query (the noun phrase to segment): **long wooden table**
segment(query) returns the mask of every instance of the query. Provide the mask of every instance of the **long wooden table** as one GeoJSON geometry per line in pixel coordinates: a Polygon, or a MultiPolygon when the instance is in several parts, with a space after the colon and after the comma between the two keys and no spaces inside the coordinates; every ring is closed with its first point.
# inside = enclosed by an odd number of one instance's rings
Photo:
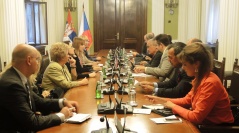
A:
{"type": "MultiPolygon", "coordinates": [[[[74,124],[64,123],[58,126],[52,127],[38,132],[40,133],[89,133],[93,130],[96,130],[101,128],[105,128],[105,122],[100,122],[100,118],[102,115],[97,114],[97,104],[107,102],[108,100],[108,96],[106,96],[102,99],[95,99],[95,95],[96,83],[99,79],[99,74],[97,74],[96,78],[89,78],[89,84],[86,86],[82,86],[78,87],[68,90],[64,97],[69,100],[73,100],[78,102],[80,106],[80,113],[84,113],[91,114],[92,118],[80,124],[74,124]]],[[[179,133],[198,133],[198,130],[193,124],[188,121],[183,119],[183,123],[167,124],[156,124],[149,118],[156,118],[161,116],[157,114],[151,113],[150,115],[138,114],[127,114],[126,123],[126,127],[139,133],[159,133],[157,132],[170,133],[176,132],[179,133]]],[[[136,100],[138,104],[137,108],[141,108],[145,104],[151,104],[144,97],[145,94],[139,89],[141,88],[136,88],[136,100]]],[[[157,81],[157,77],[136,77],[135,79],[139,81],[145,81],[143,80],[152,81],[157,81]]],[[[108,50],[101,50],[98,54],[98,56],[102,56],[106,57],[108,50]]],[[[128,95],[119,95],[119,98],[123,97],[123,102],[128,102],[128,95]]],[[[124,115],[117,114],[118,118],[122,118],[124,115]]],[[[107,115],[108,118],[113,118],[114,115],[107,115]]],[[[106,59],[103,57],[101,63],[104,63],[106,59]]],[[[115,102],[113,94],[111,97],[114,102],[115,102]]]]}

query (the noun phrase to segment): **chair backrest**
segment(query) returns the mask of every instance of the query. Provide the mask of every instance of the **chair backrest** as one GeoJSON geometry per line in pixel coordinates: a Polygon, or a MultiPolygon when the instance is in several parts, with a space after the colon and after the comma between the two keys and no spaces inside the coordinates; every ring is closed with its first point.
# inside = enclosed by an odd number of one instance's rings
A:
{"type": "Polygon", "coordinates": [[[238,59],[236,58],[234,62],[233,69],[234,71],[234,67],[238,64],[238,59]]]}
{"type": "Polygon", "coordinates": [[[50,63],[49,57],[46,55],[42,55],[42,60],[39,72],[37,76],[37,84],[41,84],[44,72],[45,72],[45,70],[50,63]]]}
{"type": "Polygon", "coordinates": [[[233,99],[237,102],[235,103],[239,103],[239,65],[235,64],[234,64],[232,76],[230,88],[229,93],[229,95],[233,97],[233,99]]]}
{"type": "Polygon", "coordinates": [[[214,59],[213,64],[214,65],[213,68],[213,72],[218,76],[222,83],[223,83],[224,76],[225,66],[225,60],[226,62],[225,56],[222,61],[223,62],[217,61],[219,60],[214,59]]]}

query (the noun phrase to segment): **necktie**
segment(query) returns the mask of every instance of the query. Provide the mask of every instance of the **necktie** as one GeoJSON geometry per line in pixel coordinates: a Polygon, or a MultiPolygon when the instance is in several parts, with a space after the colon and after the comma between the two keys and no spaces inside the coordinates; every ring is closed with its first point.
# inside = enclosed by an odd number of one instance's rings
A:
{"type": "Polygon", "coordinates": [[[28,83],[26,83],[25,86],[28,93],[29,101],[31,109],[32,109],[32,104],[30,94],[30,89],[28,83]]]}
{"type": "Polygon", "coordinates": [[[181,78],[181,72],[182,71],[178,70],[177,81],[178,82],[180,82],[181,78]]]}

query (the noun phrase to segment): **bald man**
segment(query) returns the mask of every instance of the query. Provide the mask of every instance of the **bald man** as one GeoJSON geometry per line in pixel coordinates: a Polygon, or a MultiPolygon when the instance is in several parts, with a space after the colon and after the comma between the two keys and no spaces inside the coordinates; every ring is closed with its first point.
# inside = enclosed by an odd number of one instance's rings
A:
{"type": "Polygon", "coordinates": [[[77,102],[73,101],[68,101],[65,99],[44,99],[40,97],[33,92],[28,84],[29,82],[28,80],[31,75],[38,71],[40,63],[40,53],[33,47],[29,45],[25,44],[18,44],[14,49],[12,55],[12,66],[3,73],[0,79],[0,126],[0,132],[9,132],[13,133],[26,132],[35,132],[53,126],[60,125],[65,119],[73,115],[72,111],[68,108],[76,107],[73,111],[78,111],[78,106],[77,102]],[[47,115],[41,115],[35,112],[40,112],[47,115]],[[50,112],[60,112],[58,113],[52,113],[50,112]]]}

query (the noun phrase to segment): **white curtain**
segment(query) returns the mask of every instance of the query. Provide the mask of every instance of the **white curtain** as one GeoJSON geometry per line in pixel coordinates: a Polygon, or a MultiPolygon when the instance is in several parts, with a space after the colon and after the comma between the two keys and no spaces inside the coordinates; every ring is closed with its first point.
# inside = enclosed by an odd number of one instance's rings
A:
{"type": "Polygon", "coordinates": [[[48,45],[50,45],[56,42],[61,42],[63,41],[63,37],[65,28],[64,11],[64,4],[63,0],[43,0],[43,1],[47,2],[47,16],[48,34],[48,45]]]}
{"type": "Polygon", "coordinates": [[[225,70],[228,71],[228,70],[231,71],[233,67],[233,63],[235,59],[235,58],[239,58],[239,7],[239,1],[237,0],[220,0],[220,7],[219,32],[219,50],[218,59],[221,60],[222,60],[223,57],[226,57],[226,63],[225,70]]]}
{"type": "Polygon", "coordinates": [[[206,27],[207,31],[206,40],[207,43],[211,43],[211,44],[216,42],[218,38],[219,24],[219,16],[220,10],[219,12],[220,4],[220,0],[206,0],[207,2],[207,8],[209,8],[205,10],[207,10],[206,17],[206,27]]]}
{"type": "Polygon", "coordinates": [[[152,0],[152,32],[156,35],[164,33],[164,0],[152,0]]]}
{"type": "Polygon", "coordinates": [[[180,0],[179,3],[179,7],[178,24],[178,41],[187,42],[189,39],[194,38],[200,38],[201,34],[201,4],[202,4],[201,0],[180,0]]]}
{"type": "Polygon", "coordinates": [[[2,62],[10,63],[11,61],[11,54],[14,47],[18,44],[22,43],[26,43],[26,32],[25,7],[24,0],[0,0],[0,46],[0,54],[2,62]]]}
{"type": "MultiPolygon", "coordinates": [[[[47,23],[45,23],[47,18],[48,17],[44,14],[46,14],[46,10],[45,7],[41,6],[39,10],[41,12],[40,15],[40,27],[46,27],[47,25],[47,23]]],[[[41,39],[40,37],[41,41],[39,42],[43,43],[46,43],[47,40],[45,39],[47,39],[46,34],[47,33],[46,28],[42,28],[41,30],[40,28],[41,39]]]]}

